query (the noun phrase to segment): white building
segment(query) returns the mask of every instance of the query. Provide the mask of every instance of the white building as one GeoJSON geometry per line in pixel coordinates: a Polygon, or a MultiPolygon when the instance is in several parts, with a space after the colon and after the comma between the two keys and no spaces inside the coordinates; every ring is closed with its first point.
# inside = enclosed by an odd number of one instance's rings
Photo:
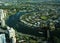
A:
{"type": "Polygon", "coordinates": [[[15,31],[14,29],[7,26],[7,30],[9,35],[9,38],[12,39],[12,43],[16,43],[15,31]]]}
{"type": "Polygon", "coordinates": [[[5,34],[0,34],[0,43],[6,43],[6,41],[5,34]]]}
{"type": "Polygon", "coordinates": [[[0,9],[0,23],[3,28],[5,26],[5,22],[6,12],[5,13],[3,9],[0,9]]]}

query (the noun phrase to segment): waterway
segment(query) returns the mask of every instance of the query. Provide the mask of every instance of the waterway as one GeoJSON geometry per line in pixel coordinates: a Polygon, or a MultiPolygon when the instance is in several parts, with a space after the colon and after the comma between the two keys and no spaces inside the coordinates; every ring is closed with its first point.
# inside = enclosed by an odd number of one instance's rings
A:
{"type": "MultiPolygon", "coordinates": [[[[18,13],[16,13],[15,15],[12,15],[8,18],[6,23],[8,26],[13,27],[15,30],[17,30],[17,31],[25,34],[29,34],[29,35],[42,36],[41,34],[40,35],[37,28],[32,28],[32,27],[30,27],[22,23],[21,22],[19,19],[21,15],[24,15],[26,12],[18,12],[18,13]]],[[[45,31],[44,31],[45,32],[45,31]]],[[[44,34],[45,34],[45,33],[44,34]]]]}

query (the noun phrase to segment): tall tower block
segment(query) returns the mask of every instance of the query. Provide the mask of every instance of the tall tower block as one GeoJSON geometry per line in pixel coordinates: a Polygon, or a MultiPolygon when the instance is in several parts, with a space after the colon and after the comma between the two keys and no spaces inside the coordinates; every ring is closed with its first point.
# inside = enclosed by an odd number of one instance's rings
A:
{"type": "Polygon", "coordinates": [[[5,25],[5,20],[6,14],[3,9],[0,9],[0,24],[3,28],[5,25]]]}

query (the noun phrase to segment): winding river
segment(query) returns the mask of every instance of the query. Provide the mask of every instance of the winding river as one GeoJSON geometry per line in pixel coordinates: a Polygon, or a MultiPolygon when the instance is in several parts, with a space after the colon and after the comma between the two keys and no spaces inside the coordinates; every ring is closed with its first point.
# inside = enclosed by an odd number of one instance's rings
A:
{"type": "Polygon", "coordinates": [[[38,33],[38,30],[34,28],[29,27],[20,22],[19,18],[21,18],[19,17],[27,12],[19,12],[14,15],[11,15],[7,20],[6,24],[11,27],[12,27],[19,32],[26,34],[38,36],[42,36],[38,33]]]}

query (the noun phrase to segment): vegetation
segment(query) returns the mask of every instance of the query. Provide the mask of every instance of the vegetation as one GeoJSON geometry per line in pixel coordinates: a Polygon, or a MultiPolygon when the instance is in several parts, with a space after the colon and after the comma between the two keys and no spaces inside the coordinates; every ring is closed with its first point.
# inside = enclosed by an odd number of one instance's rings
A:
{"type": "MultiPolygon", "coordinates": [[[[44,27],[50,27],[48,28],[51,32],[54,32],[54,36],[56,36],[57,37],[57,35],[59,32],[56,29],[58,29],[59,28],[60,29],[60,27],[58,25],[60,23],[60,21],[59,21],[59,16],[60,16],[59,14],[60,14],[59,12],[60,12],[59,9],[60,8],[60,5],[57,5],[57,4],[51,4],[50,5],[49,4],[47,5],[47,4],[37,4],[37,3],[23,3],[23,4],[20,4],[15,6],[13,4],[12,6],[2,6],[0,8],[2,8],[2,9],[7,9],[8,10],[8,16],[10,17],[6,20],[8,22],[6,24],[9,25],[11,27],[15,28],[16,31],[18,31],[19,33],[16,33],[17,40],[19,41],[19,40],[25,40],[25,43],[39,43],[40,40],[40,37],[41,36],[40,33],[39,34],[40,30],[42,31],[42,30],[44,27]],[[26,24],[20,20],[23,20],[28,23],[26,24]],[[29,23],[32,24],[32,26],[29,25],[26,25],[29,24],[29,23]],[[17,17],[16,14],[19,13],[17,17]],[[39,28],[42,27],[42,29],[39,28]],[[21,16],[19,16],[20,14],[21,16]],[[23,36],[22,34],[24,34],[23,36]],[[17,7],[17,6],[19,6],[17,7]],[[36,26],[38,26],[36,27],[36,26]],[[55,32],[57,32],[55,33],[55,32]],[[23,33],[21,34],[21,33],[23,33]],[[29,36],[29,35],[31,35],[29,36]],[[32,35],[34,35],[32,36],[32,35]],[[19,12],[20,12],[20,13],[19,12]],[[21,12],[22,12],[22,13],[21,12]],[[27,34],[27,35],[26,35],[27,34]]],[[[46,38],[41,38],[43,39],[46,40],[46,38]]],[[[42,42],[44,42],[42,41],[42,42]]],[[[45,33],[45,32],[44,32],[45,33]]],[[[42,35],[43,36],[43,35],[42,35]]],[[[58,35],[59,36],[59,35],[58,35]]],[[[44,36],[45,37],[45,36],[44,36]]],[[[59,39],[58,40],[59,40],[59,39]]],[[[57,43],[58,43],[58,42],[57,43]]]]}

